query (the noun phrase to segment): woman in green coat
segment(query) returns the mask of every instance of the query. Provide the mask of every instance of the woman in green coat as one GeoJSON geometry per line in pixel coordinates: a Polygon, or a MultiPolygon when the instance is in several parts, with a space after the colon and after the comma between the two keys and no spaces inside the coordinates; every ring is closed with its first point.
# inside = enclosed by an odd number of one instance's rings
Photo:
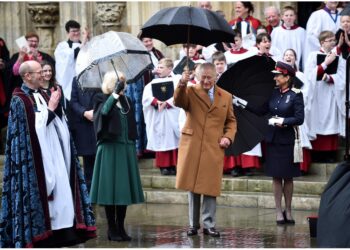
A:
{"type": "Polygon", "coordinates": [[[97,150],[90,195],[91,202],[104,206],[108,223],[108,239],[114,241],[130,241],[131,239],[127,234],[124,227],[124,223],[127,207],[129,205],[144,202],[144,197],[137,162],[137,157],[135,145],[135,140],[137,136],[136,124],[134,116],[134,111],[128,98],[123,94],[125,87],[125,78],[119,71],[117,77],[116,72],[112,71],[105,74],[102,86],[102,93],[94,96],[94,126],[97,139],[97,150]]]}

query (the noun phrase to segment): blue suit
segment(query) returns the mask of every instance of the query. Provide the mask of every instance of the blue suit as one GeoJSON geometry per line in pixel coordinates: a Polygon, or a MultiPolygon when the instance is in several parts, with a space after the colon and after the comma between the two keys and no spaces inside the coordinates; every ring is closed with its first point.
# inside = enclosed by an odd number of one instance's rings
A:
{"type": "Polygon", "coordinates": [[[265,140],[267,144],[266,153],[266,164],[265,171],[268,176],[284,178],[288,178],[300,176],[299,164],[295,164],[293,161],[294,146],[295,134],[293,126],[301,125],[304,121],[304,106],[302,93],[299,90],[289,89],[282,93],[279,88],[274,90],[271,96],[268,107],[270,117],[278,116],[284,118],[283,123],[283,127],[274,126],[270,126],[267,134],[265,140]]]}

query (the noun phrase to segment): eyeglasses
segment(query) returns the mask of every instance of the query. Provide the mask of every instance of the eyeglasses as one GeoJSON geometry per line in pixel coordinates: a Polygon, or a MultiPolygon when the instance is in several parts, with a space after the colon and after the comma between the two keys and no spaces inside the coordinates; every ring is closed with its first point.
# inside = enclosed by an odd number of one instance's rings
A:
{"type": "Polygon", "coordinates": [[[35,72],[27,72],[33,74],[35,73],[36,74],[42,74],[42,71],[39,71],[35,72]]]}
{"type": "Polygon", "coordinates": [[[326,40],[323,42],[336,42],[336,39],[331,39],[330,40],[326,40]]]}
{"type": "Polygon", "coordinates": [[[80,31],[80,29],[72,29],[68,32],[73,33],[79,33],[80,31]]]}
{"type": "Polygon", "coordinates": [[[33,43],[38,43],[40,41],[36,40],[27,40],[28,42],[33,43]]]}

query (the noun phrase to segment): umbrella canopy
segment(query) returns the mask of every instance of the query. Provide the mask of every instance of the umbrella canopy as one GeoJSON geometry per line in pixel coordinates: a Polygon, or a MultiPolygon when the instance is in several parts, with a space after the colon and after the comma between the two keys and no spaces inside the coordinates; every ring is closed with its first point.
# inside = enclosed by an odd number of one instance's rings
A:
{"type": "Polygon", "coordinates": [[[116,69],[124,74],[128,82],[134,82],[145,70],[149,69],[152,65],[150,54],[140,40],[129,33],[110,31],[101,35],[93,37],[89,42],[82,46],[78,55],[76,65],[76,70],[77,80],[81,87],[86,88],[100,88],[102,82],[102,78],[106,72],[116,69]]]}
{"type": "Polygon", "coordinates": [[[270,58],[263,56],[254,56],[238,62],[224,72],[218,81],[217,85],[234,95],[247,101],[249,105],[252,109],[243,109],[235,106],[234,109],[237,121],[237,132],[233,144],[226,150],[226,154],[231,155],[237,155],[249,151],[261,141],[264,139],[268,126],[267,118],[259,112],[264,111],[262,107],[267,107],[267,103],[275,86],[274,76],[271,72],[275,66],[275,61],[270,58]],[[253,109],[254,107],[254,112],[249,111],[253,109]]]}
{"type": "Polygon", "coordinates": [[[349,228],[350,222],[350,162],[342,162],[335,168],[321,196],[317,229],[317,239],[318,247],[327,248],[346,248],[350,247],[350,232],[349,228]]]}
{"type": "Polygon", "coordinates": [[[188,6],[183,6],[181,7],[175,7],[162,9],[155,14],[145,23],[141,29],[142,30],[141,37],[148,37],[157,39],[169,46],[175,44],[184,43],[199,44],[205,46],[218,42],[234,42],[234,34],[231,27],[224,18],[215,12],[205,9],[188,6]]]}

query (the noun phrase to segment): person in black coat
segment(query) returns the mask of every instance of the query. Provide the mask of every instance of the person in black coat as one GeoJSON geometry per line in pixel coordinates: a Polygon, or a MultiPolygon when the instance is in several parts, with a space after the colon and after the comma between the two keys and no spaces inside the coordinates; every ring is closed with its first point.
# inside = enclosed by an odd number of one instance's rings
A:
{"type": "Polygon", "coordinates": [[[74,76],[72,83],[71,101],[69,103],[71,109],[73,114],[71,117],[69,122],[70,128],[77,151],[78,155],[83,157],[83,162],[84,172],[88,189],[90,190],[96,151],[96,139],[94,131],[93,120],[93,100],[95,95],[102,91],[97,89],[87,89],[83,90],[79,87],[75,77],[74,76]]]}
{"type": "Polygon", "coordinates": [[[233,100],[234,105],[248,110],[259,115],[268,114],[270,118],[268,122],[270,126],[265,137],[266,147],[266,153],[265,172],[267,176],[273,177],[273,189],[276,207],[276,222],[278,225],[285,224],[296,224],[291,213],[291,206],[293,191],[293,177],[297,177],[301,175],[300,168],[300,163],[294,163],[294,152],[295,134],[294,127],[301,125],[304,121],[304,105],[302,92],[298,89],[292,88],[295,71],[293,67],[288,64],[280,61],[276,63],[276,68],[272,71],[275,75],[276,87],[273,91],[267,107],[255,107],[244,100],[235,96],[233,100]],[[283,193],[285,200],[285,210],[283,212],[281,202],[283,193]]]}
{"type": "Polygon", "coordinates": [[[294,163],[294,150],[295,134],[294,127],[301,125],[304,121],[304,106],[302,94],[300,90],[292,88],[292,84],[295,74],[295,70],[288,64],[281,62],[277,62],[276,69],[272,71],[275,75],[275,79],[277,87],[273,92],[268,105],[269,114],[271,118],[269,120],[269,129],[265,138],[266,144],[266,161],[265,172],[267,176],[273,177],[273,189],[276,207],[276,222],[278,225],[283,224],[295,224],[291,212],[291,206],[293,191],[293,177],[297,177],[301,175],[299,163],[294,163]],[[282,194],[284,195],[285,203],[285,211],[283,211],[281,206],[282,194]]]}

